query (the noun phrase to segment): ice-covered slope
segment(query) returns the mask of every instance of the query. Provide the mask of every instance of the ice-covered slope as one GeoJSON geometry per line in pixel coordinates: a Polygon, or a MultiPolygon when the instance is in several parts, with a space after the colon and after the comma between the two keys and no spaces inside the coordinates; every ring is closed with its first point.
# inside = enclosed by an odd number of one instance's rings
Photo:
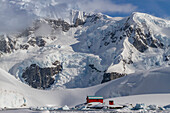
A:
{"type": "Polygon", "coordinates": [[[87,89],[83,89],[67,90],[53,90],[49,91],[37,90],[30,87],[16,80],[16,79],[6,72],[4,70],[0,69],[0,77],[1,75],[0,82],[0,107],[23,107],[27,106],[25,107],[34,106],[43,106],[47,105],[62,106],[66,104],[70,106],[72,106],[85,101],[86,94],[87,95],[94,95],[94,91],[91,90],[91,88],[87,89]]]}
{"type": "Polygon", "coordinates": [[[111,97],[132,95],[145,94],[157,94],[166,93],[170,93],[170,89],[169,87],[170,83],[169,82],[170,78],[169,73],[169,67],[167,68],[151,70],[151,71],[140,72],[132,74],[126,76],[110,82],[106,84],[103,88],[96,92],[96,95],[101,95],[105,97],[106,98],[111,97]],[[105,93],[106,92],[108,93],[105,93]]]}
{"type": "Polygon", "coordinates": [[[84,103],[86,100],[86,96],[89,95],[95,95],[95,92],[99,89],[97,88],[91,88],[73,89],[55,90],[46,90],[46,91],[34,89],[16,80],[16,79],[6,72],[4,70],[0,69],[0,77],[1,75],[0,82],[0,107],[3,108],[5,107],[10,108],[15,108],[35,106],[58,106],[58,107],[66,105],[73,106],[78,105],[76,104],[84,103]]]}
{"type": "Polygon", "coordinates": [[[117,104],[121,104],[130,103],[134,104],[138,102],[145,102],[145,104],[152,104],[165,105],[170,101],[166,98],[170,96],[170,91],[169,87],[170,83],[168,81],[170,80],[169,73],[170,73],[169,68],[164,68],[162,69],[158,69],[146,72],[147,73],[140,73],[129,75],[126,76],[119,79],[115,80],[99,85],[87,88],[66,89],[58,90],[42,90],[34,89],[18,81],[8,73],[1,69],[0,70],[0,107],[20,107],[41,106],[62,106],[66,105],[70,106],[74,106],[78,104],[83,103],[86,101],[86,96],[89,95],[103,96],[105,99],[120,96],[125,96],[138,94],[152,94],[149,102],[148,99],[151,95],[144,95],[131,97],[127,97],[115,98],[116,105],[117,104]],[[162,100],[157,100],[156,97],[162,98],[162,100]],[[132,99],[138,99],[136,101],[134,100],[132,99]],[[166,101],[162,101],[165,99],[166,99],[166,101]],[[152,103],[155,102],[157,103],[152,103]]]}
{"type": "Polygon", "coordinates": [[[23,85],[25,84],[18,84],[18,81],[12,76],[6,72],[4,70],[0,69],[0,106],[1,108],[8,107],[22,107],[26,104],[26,100],[24,96],[25,95],[23,91],[21,91],[21,87],[25,86],[23,85]]]}

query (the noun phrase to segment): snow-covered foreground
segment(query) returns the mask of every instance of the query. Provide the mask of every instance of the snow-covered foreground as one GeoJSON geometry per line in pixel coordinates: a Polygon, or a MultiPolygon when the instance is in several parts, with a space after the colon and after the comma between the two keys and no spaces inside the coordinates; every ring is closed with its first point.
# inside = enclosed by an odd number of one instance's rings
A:
{"type": "Polygon", "coordinates": [[[85,102],[85,99],[87,95],[95,95],[96,90],[95,92],[94,88],[79,89],[61,90],[52,90],[46,91],[34,89],[30,87],[25,84],[18,81],[12,76],[6,72],[4,70],[0,69],[0,92],[0,107],[8,107],[13,108],[20,107],[24,104],[26,104],[27,107],[34,106],[63,106],[66,104],[70,106],[73,106],[80,103],[85,102]],[[23,96],[23,102],[22,100],[20,101],[20,100],[23,96]],[[19,103],[16,102],[18,102],[19,100],[19,103]]]}
{"type": "Polygon", "coordinates": [[[170,95],[170,94],[146,94],[144,95],[135,95],[122,97],[112,98],[106,99],[105,101],[107,104],[109,100],[112,99],[115,101],[115,104],[124,104],[128,103],[133,105],[134,107],[137,103],[141,103],[139,104],[143,103],[147,105],[155,105],[162,106],[170,104],[170,99],[169,101],[170,95]]]}
{"type": "Polygon", "coordinates": [[[1,113],[111,113],[111,111],[33,111],[26,109],[22,109],[20,110],[11,110],[5,111],[1,111],[1,113]]]}
{"type": "Polygon", "coordinates": [[[123,109],[119,110],[99,110],[85,111],[73,111],[75,110],[71,111],[34,111],[27,109],[20,109],[16,110],[11,110],[1,111],[1,113],[160,113],[158,112],[164,113],[168,113],[170,112],[169,110],[159,111],[152,110],[148,111],[144,110],[127,110],[123,109]]]}
{"type": "Polygon", "coordinates": [[[50,113],[47,111],[33,111],[26,109],[22,109],[18,110],[12,110],[0,111],[2,113],[50,113]]]}
{"type": "MultiPolygon", "coordinates": [[[[133,104],[140,103],[161,105],[162,106],[168,105],[170,102],[170,90],[169,85],[170,87],[170,81],[169,83],[170,78],[169,74],[170,72],[169,68],[162,68],[164,69],[159,69],[146,72],[147,73],[140,72],[136,74],[132,74],[110,82],[92,87],[86,88],[66,89],[58,90],[60,89],[48,90],[40,90],[34,89],[30,87],[25,84],[20,82],[11,75],[5,71],[1,69],[0,70],[0,107],[3,108],[5,107],[10,108],[16,108],[36,106],[56,106],[60,107],[66,105],[70,106],[68,107],[73,107],[78,104],[84,103],[86,100],[86,96],[88,95],[92,95],[103,96],[105,99],[118,96],[126,96],[128,97],[123,97],[113,98],[116,104],[127,104],[125,103],[133,104]],[[128,96],[129,95],[135,95],[138,94],[148,94],[150,95],[146,95],[128,96]]],[[[107,99],[106,102],[107,104],[107,99]]]]}

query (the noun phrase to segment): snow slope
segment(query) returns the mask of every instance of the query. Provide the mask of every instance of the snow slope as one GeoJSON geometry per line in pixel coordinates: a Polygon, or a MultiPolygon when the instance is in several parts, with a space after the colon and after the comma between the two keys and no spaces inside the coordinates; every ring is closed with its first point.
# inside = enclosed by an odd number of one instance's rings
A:
{"type": "Polygon", "coordinates": [[[34,89],[30,87],[25,84],[20,82],[17,80],[12,76],[6,72],[4,70],[0,69],[0,77],[1,75],[0,82],[0,107],[5,107],[12,108],[19,107],[23,107],[25,106],[21,106],[25,103],[26,107],[35,106],[62,106],[66,105],[73,106],[77,104],[85,102],[85,99],[87,95],[94,95],[95,90],[93,89],[95,88],[81,89],[55,90],[46,90],[46,91],[34,89]]]}
{"type": "Polygon", "coordinates": [[[22,84],[18,84],[18,81],[12,76],[6,72],[4,70],[0,69],[0,77],[1,75],[0,80],[0,107],[4,108],[5,107],[22,107],[25,103],[25,99],[23,91],[21,94],[21,90],[22,84]]]}
{"type": "Polygon", "coordinates": [[[157,94],[166,93],[170,93],[170,89],[168,86],[170,85],[169,81],[170,79],[169,72],[169,66],[168,68],[158,69],[142,72],[135,73],[115,80],[107,84],[101,89],[96,92],[96,95],[101,95],[105,97],[106,98],[110,97],[125,96],[131,95],[146,94],[157,94]],[[105,93],[106,92],[108,93],[105,93]]]}
{"type": "Polygon", "coordinates": [[[167,98],[170,98],[170,94],[146,94],[142,95],[136,95],[121,97],[113,98],[105,99],[105,103],[109,103],[109,100],[114,100],[115,104],[132,104],[134,106],[138,103],[142,104],[143,103],[147,105],[156,105],[161,106],[168,105],[170,102],[170,100],[167,98]]]}
{"type": "Polygon", "coordinates": [[[169,68],[164,68],[162,69],[158,69],[149,71],[145,73],[140,73],[128,75],[119,79],[110,82],[95,86],[87,88],[66,89],[58,90],[60,89],[52,90],[42,90],[34,89],[30,87],[25,84],[18,81],[12,76],[8,73],[1,69],[0,70],[0,96],[1,94],[0,103],[0,107],[22,107],[23,104],[26,104],[26,107],[35,106],[62,106],[66,105],[70,106],[74,106],[81,103],[84,103],[87,95],[92,95],[103,96],[105,99],[110,98],[122,96],[134,95],[145,94],[150,94],[152,95],[147,95],[135,96],[134,99],[130,100],[134,96],[130,97],[125,97],[115,98],[115,102],[118,103],[132,103],[143,102],[147,104],[151,104],[153,103],[158,104],[165,105],[170,102],[169,98],[167,99],[170,95],[170,91],[169,87],[170,83],[168,82],[170,79],[169,75],[170,71],[169,68]],[[150,101],[147,99],[150,98],[150,101]]]}

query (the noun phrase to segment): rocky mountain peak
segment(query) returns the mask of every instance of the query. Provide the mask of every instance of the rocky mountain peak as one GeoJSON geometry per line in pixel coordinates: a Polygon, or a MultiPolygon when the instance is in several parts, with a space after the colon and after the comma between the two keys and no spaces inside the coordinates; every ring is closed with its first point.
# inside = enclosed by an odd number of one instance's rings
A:
{"type": "Polygon", "coordinates": [[[17,43],[15,39],[12,39],[14,38],[7,35],[1,35],[0,38],[0,52],[3,53],[11,53],[13,51],[17,49],[17,43]]]}

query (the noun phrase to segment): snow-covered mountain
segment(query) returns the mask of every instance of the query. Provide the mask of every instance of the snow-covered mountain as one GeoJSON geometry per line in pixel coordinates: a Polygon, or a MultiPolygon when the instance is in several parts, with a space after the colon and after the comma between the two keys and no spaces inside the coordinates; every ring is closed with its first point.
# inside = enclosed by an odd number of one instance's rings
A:
{"type": "Polygon", "coordinates": [[[70,10],[69,14],[73,17],[70,23],[64,20],[58,19],[43,18],[35,20],[33,24],[22,32],[17,34],[7,34],[1,35],[1,56],[0,61],[2,65],[0,67],[15,76],[19,80],[35,88],[51,88],[58,87],[72,88],[93,86],[114,79],[121,77],[127,74],[134,73],[138,71],[169,66],[169,45],[170,39],[168,33],[170,25],[170,21],[166,20],[142,13],[134,13],[128,17],[124,18],[115,18],[100,14],[88,14],[83,12],[70,10]]]}
{"type": "MultiPolygon", "coordinates": [[[[170,44],[170,37],[169,33],[170,27],[170,21],[152,16],[148,14],[136,12],[125,18],[117,17],[111,17],[98,13],[88,13],[77,10],[72,10],[77,8],[70,6],[66,6],[54,0],[43,1],[41,0],[4,0],[0,2],[5,7],[2,7],[3,11],[15,9],[13,13],[21,14],[22,18],[24,13],[34,21],[32,23],[26,22],[30,26],[16,32],[18,33],[1,32],[0,39],[0,107],[15,107],[54,104],[53,105],[66,105],[72,106],[84,102],[87,95],[94,95],[103,96],[104,98],[142,94],[149,94],[170,93],[169,84],[170,44]],[[4,102],[9,98],[9,103],[4,102]],[[69,100],[69,102],[65,104],[65,100],[69,100]],[[38,89],[46,89],[46,91],[40,90],[38,89]],[[40,96],[42,100],[39,99],[40,96]]],[[[15,21],[9,19],[9,23],[15,21]]],[[[11,27],[15,27],[16,21],[15,24],[11,27]]]]}

